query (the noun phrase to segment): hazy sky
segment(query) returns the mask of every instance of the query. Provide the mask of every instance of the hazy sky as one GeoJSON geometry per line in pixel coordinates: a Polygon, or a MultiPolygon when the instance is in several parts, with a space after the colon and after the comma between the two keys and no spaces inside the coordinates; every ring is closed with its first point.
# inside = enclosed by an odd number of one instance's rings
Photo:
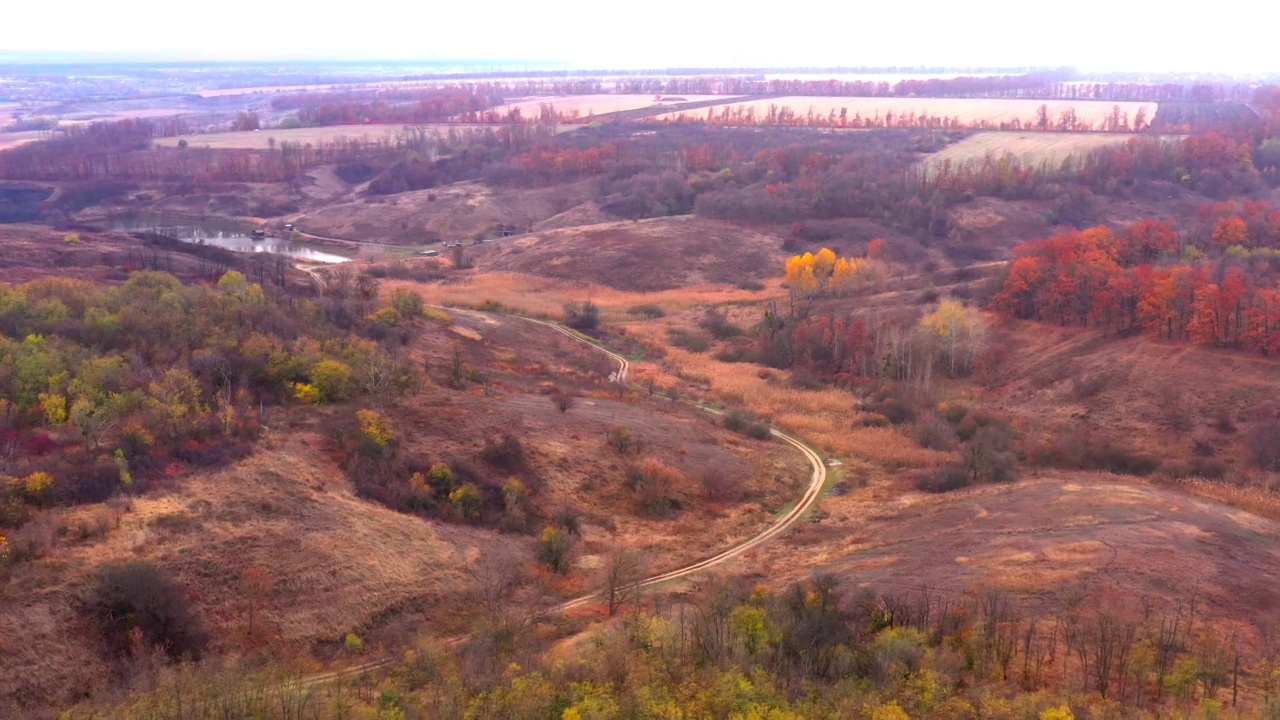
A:
{"type": "Polygon", "coordinates": [[[494,0],[467,2],[364,0],[355,3],[246,0],[176,3],[165,0],[66,0],[52,5],[11,0],[0,17],[0,50],[152,53],[175,59],[343,58],[396,59],[512,59],[562,61],[588,67],[875,65],[1071,65],[1084,69],[1256,72],[1280,71],[1280,55],[1249,28],[1274,27],[1280,11],[1270,0],[1222,0],[1203,6],[1170,4],[1157,9],[1145,0],[1078,0],[1068,3],[1036,3],[1020,0],[881,2],[700,2],[696,0],[645,0],[641,2],[494,0]]]}

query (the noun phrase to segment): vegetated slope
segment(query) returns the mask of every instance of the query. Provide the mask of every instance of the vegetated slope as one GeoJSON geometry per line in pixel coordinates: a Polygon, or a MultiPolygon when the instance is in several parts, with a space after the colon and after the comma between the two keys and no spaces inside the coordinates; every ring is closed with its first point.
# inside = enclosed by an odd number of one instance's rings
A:
{"type": "Polygon", "coordinates": [[[587,181],[545,189],[496,190],[479,183],[459,183],[429,190],[413,191],[325,207],[290,219],[304,232],[344,239],[410,245],[440,240],[450,242],[484,236],[495,236],[504,228],[518,232],[527,231],[535,223],[556,216],[595,196],[595,181],[587,181]]]}
{"type": "Polygon", "coordinates": [[[793,535],[790,543],[767,550],[773,556],[765,568],[786,567],[799,554],[816,563],[805,570],[834,572],[852,584],[910,597],[929,587],[936,595],[960,596],[975,587],[1010,592],[1030,611],[1053,615],[1080,601],[1107,600],[1117,616],[1136,619],[1142,596],[1157,601],[1157,607],[1196,596],[1200,611],[1212,618],[1233,618],[1257,626],[1280,621],[1276,573],[1280,563],[1280,523],[1176,491],[1124,482],[1103,473],[1055,473],[1009,485],[994,485],[936,496],[885,490],[868,496],[856,494],[823,500],[828,519],[793,535]]]}
{"type": "MultiPolygon", "coordinates": [[[[99,624],[83,610],[82,599],[92,596],[97,570],[107,563],[139,560],[152,563],[180,585],[210,638],[209,654],[238,653],[270,645],[301,651],[356,631],[372,643],[397,643],[409,630],[444,635],[465,631],[474,614],[476,583],[465,567],[483,557],[512,557],[525,602],[536,608],[597,587],[602,560],[621,546],[637,550],[655,571],[684,564],[761,530],[809,477],[804,460],[784,445],[747,439],[720,428],[711,416],[660,398],[619,397],[608,357],[567,337],[523,320],[457,312],[450,322],[417,321],[406,353],[428,366],[436,383],[380,408],[398,440],[399,454],[441,464],[486,489],[519,476],[529,493],[525,526],[503,525],[504,534],[459,516],[419,517],[362,497],[368,490],[337,462],[333,433],[362,404],[280,408],[268,419],[269,431],[249,457],[221,470],[200,472],[177,463],[172,480],[130,501],[53,510],[33,522],[48,531],[42,555],[11,566],[0,597],[6,612],[0,613],[0,707],[49,708],[114,687],[120,660],[103,653],[99,624]],[[567,572],[553,576],[538,570],[532,549],[544,525],[575,517],[578,533],[567,572]],[[645,512],[627,481],[629,469],[650,459],[673,471],[659,513],[645,512]],[[525,459],[512,465],[494,464],[485,450],[507,434],[519,440],[525,459]],[[627,428],[635,443],[623,454],[605,445],[606,432],[617,425],[627,428]],[[264,597],[249,598],[244,573],[257,570],[271,581],[264,597]],[[457,389],[444,380],[457,346],[466,378],[457,389]],[[581,394],[565,413],[547,395],[554,388],[581,394]],[[257,602],[256,630],[248,634],[248,607],[257,602]],[[102,528],[79,540],[79,526],[98,527],[102,528]]],[[[409,485],[410,477],[392,477],[393,484],[409,485]]]]}
{"type": "Polygon", "coordinates": [[[1252,425],[1280,413],[1280,362],[1235,351],[1217,350],[1145,337],[1116,338],[1097,331],[1018,322],[1001,342],[1005,357],[988,394],[988,402],[1013,416],[1016,423],[1046,438],[1068,431],[1090,431],[1138,452],[1152,453],[1154,462],[1192,461],[1195,456],[1216,460],[1224,473],[1249,475],[1258,472],[1250,468],[1243,441],[1252,425]]]}
{"type": "Polygon", "coordinates": [[[682,216],[554,230],[500,242],[474,252],[477,267],[485,271],[511,271],[613,287],[624,290],[653,291],[712,283],[736,284],[743,281],[772,278],[785,257],[779,238],[729,223],[690,216],[682,216]]]}
{"type": "MultiPolygon", "coordinates": [[[[46,559],[16,566],[5,590],[5,612],[0,614],[0,632],[6,640],[0,696],[33,707],[59,706],[79,694],[105,690],[112,685],[112,660],[102,655],[97,626],[80,608],[80,600],[91,592],[94,574],[103,564],[128,560],[148,560],[176,578],[214,638],[214,651],[235,649],[244,640],[246,599],[240,591],[243,572],[254,567],[272,580],[269,607],[258,620],[261,639],[272,638],[287,644],[319,638],[336,638],[363,625],[380,610],[414,599],[459,609],[465,585],[459,568],[467,546],[510,542],[467,527],[443,528],[356,498],[342,474],[320,451],[326,442],[318,434],[281,429],[267,447],[227,469],[185,478],[171,491],[138,497],[117,527],[100,539],[60,547],[46,559]]],[[[89,506],[66,516],[65,521],[99,510],[89,506]]]]}

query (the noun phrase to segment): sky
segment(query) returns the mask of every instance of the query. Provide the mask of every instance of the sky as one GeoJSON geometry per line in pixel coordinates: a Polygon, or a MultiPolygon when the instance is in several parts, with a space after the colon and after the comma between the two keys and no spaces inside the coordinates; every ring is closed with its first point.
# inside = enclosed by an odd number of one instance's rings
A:
{"type": "Polygon", "coordinates": [[[1085,70],[1257,73],[1280,71],[1280,56],[1249,27],[1274,27],[1280,8],[1267,0],[1223,0],[1194,8],[1172,4],[1155,11],[1145,0],[1075,0],[1070,3],[1033,3],[1026,0],[914,1],[779,2],[674,0],[614,3],[591,0],[453,2],[369,0],[354,3],[245,0],[187,3],[164,0],[63,0],[54,6],[16,1],[0,15],[0,52],[117,53],[157,60],[369,59],[374,60],[479,60],[559,62],[585,68],[868,65],[1021,66],[1072,66],[1085,70]]]}

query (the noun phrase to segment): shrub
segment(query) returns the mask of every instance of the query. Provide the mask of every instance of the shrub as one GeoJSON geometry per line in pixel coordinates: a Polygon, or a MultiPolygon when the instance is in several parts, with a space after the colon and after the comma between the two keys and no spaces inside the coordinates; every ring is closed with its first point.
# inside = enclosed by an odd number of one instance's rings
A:
{"type": "Polygon", "coordinates": [[[1252,461],[1260,468],[1264,470],[1280,470],[1280,418],[1272,418],[1255,424],[1249,429],[1246,438],[1246,447],[1252,461]]]}
{"type": "Polygon", "coordinates": [[[633,451],[638,451],[638,444],[634,433],[629,428],[619,425],[614,425],[606,432],[606,444],[615,451],[618,455],[625,455],[633,451]]]}
{"type": "Polygon", "coordinates": [[[393,430],[387,417],[376,411],[368,409],[362,409],[354,413],[361,432],[361,453],[371,457],[379,457],[387,454],[395,439],[393,430]]]}
{"type": "Polygon", "coordinates": [[[914,438],[920,446],[928,449],[944,451],[950,450],[954,445],[956,437],[954,428],[935,413],[929,412],[920,416],[917,420],[914,427],[914,438]]]}
{"type": "Polygon", "coordinates": [[[873,405],[872,410],[888,419],[893,425],[901,425],[914,419],[915,415],[915,410],[903,401],[895,398],[888,398],[873,405]]]}
{"type": "Polygon", "coordinates": [[[955,401],[947,401],[939,404],[937,409],[939,415],[952,424],[959,424],[971,412],[972,408],[966,403],[955,401]]]}
{"type": "Polygon", "coordinates": [[[494,466],[509,472],[518,472],[527,468],[527,458],[522,444],[519,439],[510,434],[504,434],[499,440],[487,442],[480,455],[484,461],[494,466]]]}
{"type": "Polygon", "coordinates": [[[711,342],[709,337],[702,333],[671,327],[668,331],[668,338],[672,345],[691,352],[699,353],[706,352],[710,347],[711,342]]]}
{"type": "Polygon", "coordinates": [[[563,413],[572,408],[576,401],[576,397],[568,393],[560,392],[555,392],[550,397],[551,401],[558,410],[563,413]]]}
{"type": "Polygon", "coordinates": [[[544,529],[540,537],[536,552],[538,561],[545,565],[554,573],[564,573],[569,568],[569,556],[571,548],[571,541],[567,532],[554,526],[548,525],[544,529]]]}
{"type": "Polygon", "coordinates": [[[191,612],[184,590],[153,565],[145,560],[104,566],[99,572],[96,585],[87,601],[88,608],[101,624],[108,650],[113,655],[159,647],[169,656],[198,658],[206,643],[206,635],[191,612]],[[134,639],[135,632],[145,644],[140,648],[134,639]]]}
{"type": "Polygon", "coordinates": [[[748,416],[742,412],[737,410],[733,410],[724,415],[723,422],[725,428],[729,430],[737,432],[742,430],[750,420],[748,416]]]}
{"type": "Polygon", "coordinates": [[[483,498],[478,487],[473,483],[468,482],[461,485],[448,494],[448,498],[451,504],[462,518],[469,520],[478,520],[481,516],[483,508],[483,498]]]}
{"type": "Polygon", "coordinates": [[[649,319],[655,319],[665,317],[665,312],[659,306],[651,304],[633,306],[627,310],[628,314],[637,317],[641,317],[649,319]]]}
{"type": "Polygon", "coordinates": [[[425,304],[420,295],[416,292],[407,288],[396,288],[391,293],[391,306],[402,316],[408,318],[414,318],[422,314],[425,304]]]}
{"type": "Polygon", "coordinates": [[[993,426],[985,426],[978,429],[962,448],[961,457],[964,470],[968,475],[971,483],[990,482],[1011,482],[1017,479],[1017,459],[1012,450],[1012,434],[1004,429],[993,426]]]}
{"type": "Polygon", "coordinates": [[[52,550],[62,525],[60,517],[52,511],[47,511],[37,515],[9,535],[8,542],[9,560],[14,563],[36,560],[45,556],[52,550]]]}
{"type": "Polygon", "coordinates": [[[592,301],[588,300],[578,303],[568,303],[564,305],[565,323],[569,327],[586,332],[595,330],[599,324],[599,309],[592,301]]]}
{"type": "Polygon", "coordinates": [[[432,465],[429,470],[428,475],[431,484],[437,491],[447,495],[453,490],[456,484],[456,478],[455,474],[449,465],[445,463],[440,462],[432,465]]]}
{"type": "Polygon", "coordinates": [[[1007,420],[991,412],[980,409],[974,409],[969,411],[957,425],[956,430],[957,436],[963,441],[968,441],[980,428],[991,427],[1012,434],[1012,429],[1007,420]]]}
{"type": "Polygon", "coordinates": [[[684,476],[679,471],[664,464],[654,458],[645,458],[635,469],[633,476],[638,505],[643,512],[661,517],[671,510],[679,507],[679,502],[674,496],[676,488],[684,484],[684,476]]]}
{"type": "Polygon", "coordinates": [[[761,421],[753,421],[747,425],[745,432],[747,436],[753,439],[763,441],[772,439],[772,428],[768,423],[761,421]]]}
{"type": "Polygon", "coordinates": [[[917,489],[925,492],[936,493],[942,493],[966,487],[970,484],[970,475],[962,465],[946,465],[930,471],[924,472],[917,476],[916,485],[917,489]]]}
{"type": "Polygon", "coordinates": [[[347,633],[344,638],[343,644],[348,651],[354,653],[362,653],[364,649],[364,642],[356,633],[347,633]]]}
{"type": "Polygon", "coordinates": [[[351,367],[344,363],[334,360],[322,360],[313,366],[310,373],[311,384],[317,390],[324,401],[335,401],[344,399],[347,395],[352,380],[353,374],[351,367]]]}
{"type": "Polygon", "coordinates": [[[751,292],[758,292],[763,291],[766,287],[764,284],[755,280],[747,279],[739,282],[736,286],[740,289],[751,292]]]}
{"type": "Polygon", "coordinates": [[[740,327],[728,322],[724,312],[712,308],[707,310],[698,325],[716,338],[722,340],[742,335],[743,331],[740,327]]]}

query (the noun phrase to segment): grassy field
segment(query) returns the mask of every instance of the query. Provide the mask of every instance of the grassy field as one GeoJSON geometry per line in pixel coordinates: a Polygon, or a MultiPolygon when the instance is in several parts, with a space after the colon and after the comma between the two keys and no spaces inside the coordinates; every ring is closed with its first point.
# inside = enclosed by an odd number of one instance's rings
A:
{"type": "Polygon", "coordinates": [[[1130,136],[1121,134],[1013,132],[988,132],[976,134],[929,156],[925,161],[929,167],[936,168],[949,161],[954,168],[968,163],[980,161],[988,155],[999,157],[1007,153],[1014,156],[1024,163],[1035,164],[1045,161],[1055,165],[1072,154],[1085,152],[1102,147],[1120,144],[1129,140],[1130,136]]]}
{"type": "MultiPolygon", "coordinates": [[[[826,116],[833,111],[837,115],[846,108],[849,121],[858,115],[864,118],[884,117],[889,113],[899,116],[906,114],[952,117],[968,124],[983,123],[994,126],[1017,119],[1024,124],[1035,123],[1037,108],[1046,104],[1050,122],[1056,122],[1063,111],[1074,108],[1078,120],[1098,126],[1117,104],[1132,121],[1140,108],[1145,108],[1148,121],[1156,115],[1157,103],[1088,101],[1084,100],[1063,101],[1019,99],[899,98],[786,97],[732,104],[733,108],[748,108],[754,111],[756,118],[764,117],[772,106],[789,108],[803,118],[811,109],[816,116],[826,116]]],[[[657,116],[656,120],[704,120],[707,116],[707,109],[682,113],[669,113],[657,116]]],[[[724,106],[716,106],[713,110],[720,113],[724,106]]]]}

